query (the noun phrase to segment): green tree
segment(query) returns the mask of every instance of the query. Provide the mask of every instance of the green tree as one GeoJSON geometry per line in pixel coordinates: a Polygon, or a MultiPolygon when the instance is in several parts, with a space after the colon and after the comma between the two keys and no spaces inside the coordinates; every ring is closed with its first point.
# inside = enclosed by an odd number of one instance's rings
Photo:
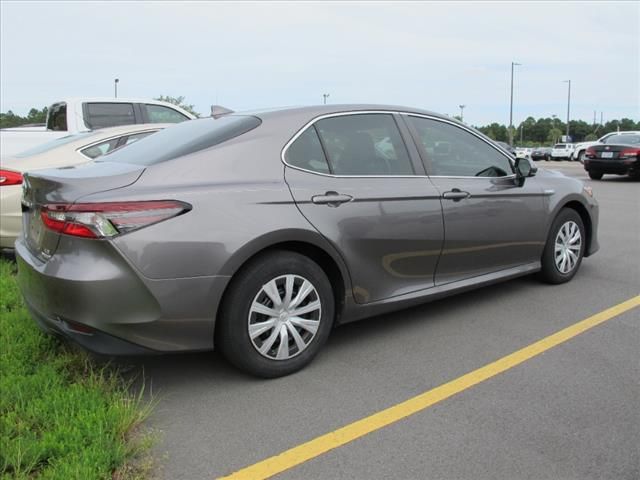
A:
{"type": "Polygon", "coordinates": [[[186,98],[183,96],[174,97],[161,95],[154,100],[163,101],[178,106],[183,109],[197,117],[201,116],[195,111],[195,107],[193,104],[189,104],[185,103],[186,98]]]}
{"type": "Polygon", "coordinates": [[[553,143],[557,143],[561,136],[563,135],[563,131],[557,128],[554,127],[549,130],[547,137],[547,141],[548,141],[553,144],[553,143]]]}

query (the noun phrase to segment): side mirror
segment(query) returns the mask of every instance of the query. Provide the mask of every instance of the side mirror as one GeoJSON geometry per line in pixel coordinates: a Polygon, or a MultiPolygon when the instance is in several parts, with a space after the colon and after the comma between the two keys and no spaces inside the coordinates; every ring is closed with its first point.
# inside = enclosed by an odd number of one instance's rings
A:
{"type": "Polygon", "coordinates": [[[515,168],[516,178],[520,186],[524,185],[525,178],[534,176],[537,172],[538,168],[529,160],[525,158],[520,157],[516,158],[514,166],[515,168]]]}

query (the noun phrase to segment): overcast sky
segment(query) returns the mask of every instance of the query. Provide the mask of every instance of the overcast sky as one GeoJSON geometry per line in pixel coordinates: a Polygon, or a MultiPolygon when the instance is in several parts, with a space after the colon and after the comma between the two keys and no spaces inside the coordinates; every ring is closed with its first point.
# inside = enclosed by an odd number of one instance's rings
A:
{"type": "Polygon", "coordinates": [[[465,104],[464,120],[477,126],[492,122],[508,123],[511,60],[524,64],[516,69],[514,87],[514,120],[516,124],[528,116],[566,116],[567,85],[563,80],[572,79],[571,118],[592,121],[594,109],[606,119],[629,117],[640,121],[640,2],[462,2],[430,3],[404,2],[316,3],[112,2],[4,2],[0,3],[1,33],[0,55],[1,110],[24,114],[33,106],[41,107],[69,96],[113,96],[113,78],[119,78],[119,97],[184,96],[206,115],[212,102],[237,110],[275,106],[321,104],[323,93],[330,93],[329,103],[387,103],[414,106],[452,115],[459,113],[458,104],[465,104]]]}

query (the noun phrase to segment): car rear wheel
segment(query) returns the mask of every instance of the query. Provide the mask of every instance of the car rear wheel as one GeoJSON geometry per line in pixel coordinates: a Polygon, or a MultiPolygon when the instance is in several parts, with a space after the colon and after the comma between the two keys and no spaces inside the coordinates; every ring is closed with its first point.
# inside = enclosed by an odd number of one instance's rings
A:
{"type": "Polygon", "coordinates": [[[580,151],[580,152],[578,156],[578,161],[583,164],[584,163],[585,151],[580,151]]]}
{"type": "Polygon", "coordinates": [[[584,255],[586,240],[584,225],[580,216],[575,210],[566,208],[561,211],[552,224],[542,257],[542,268],[540,274],[543,281],[554,284],[559,284],[570,281],[578,270],[584,255]]]}
{"type": "Polygon", "coordinates": [[[604,173],[600,172],[589,171],[588,173],[590,178],[594,180],[598,180],[602,179],[604,173]]]}
{"type": "Polygon", "coordinates": [[[233,280],[223,303],[216,332],[216,345],[228,361],[242,370],[259,377],[272,378],[290,374],[304,367],[313,359],[327,339],[334,319],[334,298],[331,285],[325,273],[315,262],[304,256],[293,252],[278,251],[257,258],[241,270],[233,280]]]}

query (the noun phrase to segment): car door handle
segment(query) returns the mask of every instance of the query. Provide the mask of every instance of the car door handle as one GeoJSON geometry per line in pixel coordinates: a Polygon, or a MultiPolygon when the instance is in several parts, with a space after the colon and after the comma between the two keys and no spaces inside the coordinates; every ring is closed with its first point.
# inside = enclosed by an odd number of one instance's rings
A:
{"type": "Polygon", "coordinates": [[[454,188],[450,191],[444,192],[442,196],[443,198],[452,200],[457,201],[468,198],[471,196],[469,192],[459,190],[454,188]]]}
{"type": "Polygon", "coordinates": [[[313,196],[311,200],[315,204],[323,205],[327,205],[331,207],[337,207],[342,204],[352,201],[353,197],[349,195],[344,194],[340,194],[333,191],[329,191],[322,195],[317,195],[313,196]]]}

